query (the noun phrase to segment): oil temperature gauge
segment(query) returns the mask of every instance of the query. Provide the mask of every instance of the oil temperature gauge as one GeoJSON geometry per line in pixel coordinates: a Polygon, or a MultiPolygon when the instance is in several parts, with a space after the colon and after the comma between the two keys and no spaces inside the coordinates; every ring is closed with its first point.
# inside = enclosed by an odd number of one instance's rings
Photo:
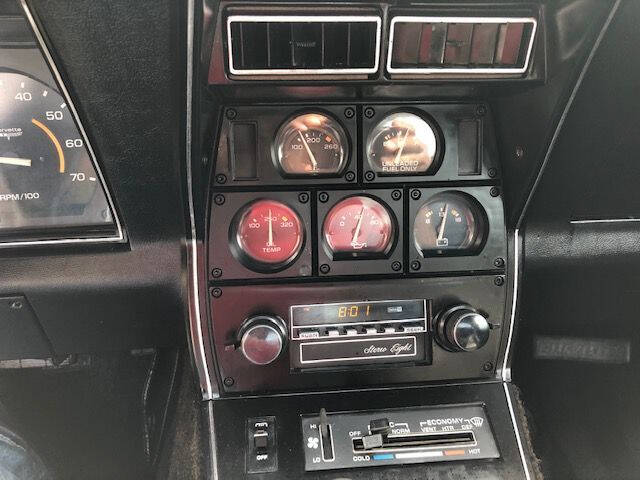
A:
{"type": "Polygon", "coordinates": [[[246,267],[258,272],[273,272],[281,270],[293,263],[300,253],[304,244],[304,231],[303,222],[295,211],[285,204],[274,200],[261,199],[247,205],[236,214],[230,230],[230,240],[232,252],[246,267]]]}
{"type": "Polygon", "coordinates": [[[414,221],[413,235],[416,248],[424,257],[435,256],[468,255],[476,253],[483,243],[486,236],[486,223],[484,210],[473,198],[458,192],[445,192],[431,197],[419,210],[414,221]]]}
{"type": "Polygon", "coordinates": [[[283,174],[290,176],[336,176],[341,174],[344,169],[348,156],[348,143],[345,131],[337,121],[324,114],[316,113],[306,113],[295,117],[286,122],[279,130],[276,136],[274,147],[274,155],[276,163],[283,174]]]}
{"type": "Polygon", "coordinates": [[[395,238],[396,226],[392,215],[384,205],[378,201],[366,196],[351,196],[340,201],[329,211],[324,221],[323,234],[325,245],[334,260],[340,260],[366,258],[384,258],[392,248],[395,238]]]}

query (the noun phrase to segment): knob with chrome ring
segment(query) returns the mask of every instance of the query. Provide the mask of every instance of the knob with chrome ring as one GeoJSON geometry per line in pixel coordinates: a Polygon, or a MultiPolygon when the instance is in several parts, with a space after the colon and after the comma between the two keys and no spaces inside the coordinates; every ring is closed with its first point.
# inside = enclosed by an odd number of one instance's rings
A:
{"type": "Polygon", "coordinates": [[[435,329],[437,336],[438,343],[444,348],[450,351],[464,351],[469,352],[477,350],[483,347],[489,339],[491,327],[485,316],[469,305],[459,305],[449,308],[440,313],[435,320],[435,329]]]}
{"type": "Polygon", "coordinates": [[[285,324],[283,320],[276,316],[268,315],[256,315],[245,320],[238,332],[239,349],[248,361],[256,365],[267,365],[277,360],[280,355],[285,349],[287,338],[287,332],[285,324]]]}

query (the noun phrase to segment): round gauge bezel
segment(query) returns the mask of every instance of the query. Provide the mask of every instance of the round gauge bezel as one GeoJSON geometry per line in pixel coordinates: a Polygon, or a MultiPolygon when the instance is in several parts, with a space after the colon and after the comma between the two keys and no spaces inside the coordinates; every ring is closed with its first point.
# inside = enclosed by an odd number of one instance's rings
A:
{"type": "Polygon", "coordinates": [[[384,113],[384,116],[378,121],[372,124],[368,130],[366,139],[364,139],[364,154],[368,168],[380,177],[408,177],[431,176],[435,175],[442,165],[446,148],[444,135],[438,123],[430,115],[423,111],[412,108],[396,108],[384,113]],[[419,172],[401,172],[387,173],[377,170],[372,161],[369,154],[369,146],[371,143],[371,136],[378,126],[384,122],[391,116],[398,114],[411,114],[421,119],[431,128],[436,140],[436,150],[431,164],[425,171],[419,172]]]}
{"type": "MultiPolygon", "coordinates": [[[[411,237],[415,248],[421,257],[426,258],[459,257],[476,255],[483,249],[488,237],[490,228],[487,213],[478,200],[467,193],[455,190],[447,190],[433,195],[424,201],[418,208],[412,222],[411,237]],[[450,197],[452,196],[465,203],[473,216],[476,227],[471,241],[468,247],[460,249],[444,249],[442,254],[425,254],[425,250],[420,247],[415,235],[416,221],[421,211],[428,205],[441,200],[444,197],[450,197]]],[[[430,249],[427,251],[435,251],[438,249],[430,249]]]]}
{"type": "Polygon", "coordinates": [[[247,268],[258,273],[276,273],[285,270],[297,261],[304,250],[307,239],[307,234],[304,221],[297,209],[283,201],[265,197],[260,197],[245,204],[239,209],[233,217],[229,227],[228,237],[230,249],[234,258],[247,268]],[[279,203],[286,206],[295,214],[300,227],[301,236],[300,243],[296,251],[292,255],[282,262],[274,263],[261,262],[248,254],[242,247],[239,237],[239,228],[242,222],[243,217],[251,208],[255,204],[262,201],[270,201],[279,203]]]}
{"type": "Polygon", "coordinates": [[[351,139],[348,130],[345,126],[336,116],[331,113],[321,109],[312,109],[314,110],[303,109],[295,112],[290,115],[279,125],[271,142],[271,153],[272,161],[279,174],[284,178],[337,178],[342,176],[349,166],[351,159],[351,139]],[[311,173],[307,174],[301,173],[289,173],[284,168],[279,157],[279,147],[278,140],[286,126],[290,124],[294,119],[308,114],[315,114],[324,116],[333,122],[338,128],[336,131],[342,139],[343,156],[341,164],[338,170],[334,173],[311,173]]]}
{"type": "Polygon", "coordinates": [[[329,208],[322,222],[320,234],[321,242],[327,256],[334,261],[363,260],[368,260],[385,259],[390,257],[396,248],[398,240],[398,220],[392,208],[382,199],[373,195],[362,193],[354,193],[340,198],[329,208]],[[391,225],[391,229],[390,241],[384,251],[380,252],[334,252],[326,240],[325,229],[326,223],[331,213],[338,205],[347,200],[355,197],[362,197],[367,198],[376,202],[382,206],[389,216],[391,225]]]}

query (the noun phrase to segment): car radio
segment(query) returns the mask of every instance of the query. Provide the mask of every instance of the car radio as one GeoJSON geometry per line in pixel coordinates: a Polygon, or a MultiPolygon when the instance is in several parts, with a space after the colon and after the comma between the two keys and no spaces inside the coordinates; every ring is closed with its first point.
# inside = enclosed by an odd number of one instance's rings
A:
{"type": "Polygon", "coordinates": [[[391,300],[290,306],[290,332],[291,336],[290,357],[291,368],[304,369],[382,363],[400,363],[407,362],[428,364],[431,360],[428,338],[429,301],[423,299],[418,300],[391,300]]]}

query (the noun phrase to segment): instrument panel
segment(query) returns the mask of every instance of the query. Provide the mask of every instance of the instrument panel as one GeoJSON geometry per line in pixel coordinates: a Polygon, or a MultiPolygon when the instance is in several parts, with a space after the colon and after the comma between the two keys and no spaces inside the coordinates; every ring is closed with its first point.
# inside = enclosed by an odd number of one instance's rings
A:
{"type": "Polygon", "coordinates": [[[316,387],[370,385],[403,382],[492,377],[496,367],[506,295],[505,282],[507,246],[499,167],[490,113],[484,104],[435,103],[431,104],[368,104],[229,106],[224,108],[212,168],[208,233],[209,297],[218,367],[227,393],[316,387]]]}
{"type": "Polygon", "coordinates": [[[438,104],[426,105],[325,105],[308,108],[293,105],[272,107],[226,107],[217,149],[211,207],[209,267],[211,281],[263,278],[369,275],[418,275],[431,272],[493,270],[506,257],[506,236],[491,118],[483,104],[438,104]]]}
{"type": "Polygon", "coordinates": [[[37,47],[37,39],[23,20],[20,24],[22,39],[32,35],[33,41],[29,48],[14,48],[3,46],[0,58],[0,245],[7,245],[77,241],[119,241],[123,235],[87,137],[79,122],[75,109],[63,87],[53,63],[48,62],[37,47]]]}

